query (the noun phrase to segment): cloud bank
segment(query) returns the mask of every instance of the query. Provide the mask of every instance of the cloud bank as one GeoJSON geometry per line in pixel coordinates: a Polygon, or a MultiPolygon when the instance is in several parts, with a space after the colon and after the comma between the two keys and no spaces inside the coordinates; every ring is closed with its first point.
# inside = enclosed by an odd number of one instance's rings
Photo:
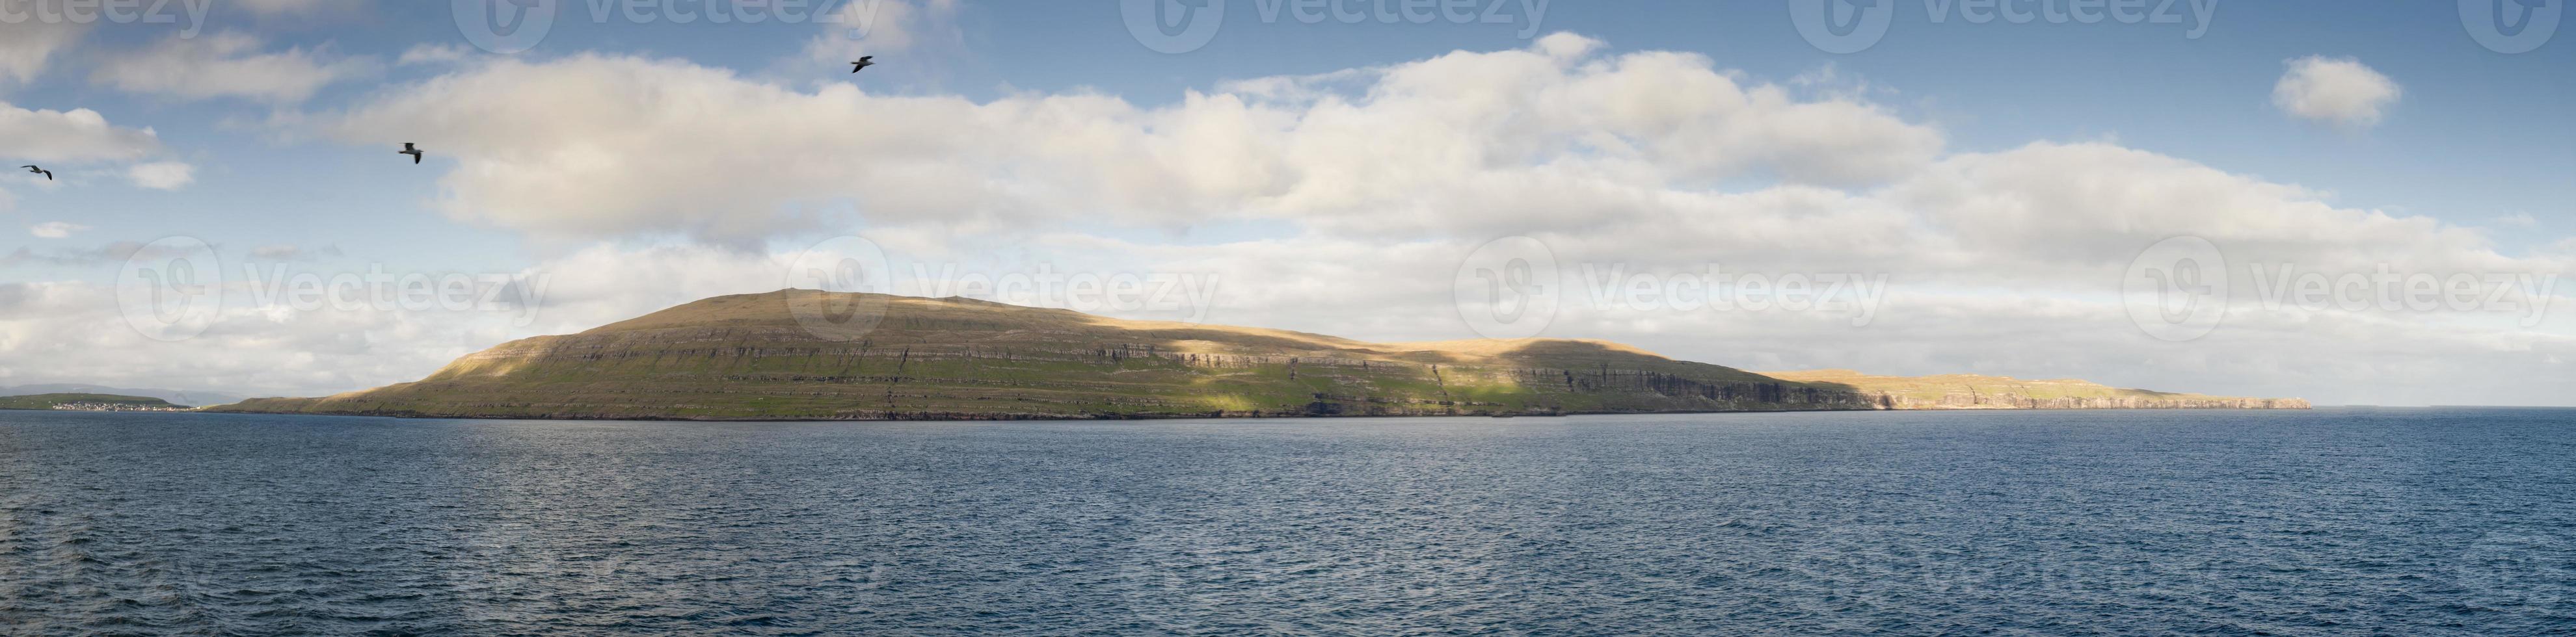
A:
{"type": "MultiPolygon", "coordinates": [[[[2335,202],[2329,194],[2111,143],[2042,141],[1988,152],[1953,152],[1938,126],[1860,97],[1752,79],[1689,52],[1610,52],[1601,42],[1560,33],[1519,49],[1456,53],[1380,67],[1223,83],[1152,104],[1091,92],[1025,93],[982,101],[947,95],[882,95],[848,84],[792,87],[682,60],[597,54],[541,59],[467,56],[430,78],[292,121],[365,148],[430,139],[445,163],[437,209],[452,218],[518,233],[560,248],[522,273],[552,277],[540,315],[529,324],[396,313],[315,313],[240,305],[196,341],[170,347],[72,325],[103,291],[73,283],[19,284],[10,294],[27,309],[0,312],[0,346],[21,357],[66,341],[96,348],[176,347],[296,353],[192,363],[281,391],[319,394],[417,378],[454,356],[514,337],[575,331],[709,295],[777,290],[799,250],[834,235],[862,234],[899,256],[898,292],[934,294],[907,266],[991,274],[1036,270],[1202,274],[1225,283],[1205,319],[1388,340],[1470,338],[1451,293],[1465,258],[1497,237],[1528,236],[1547,246],[1569,277],[1562,313],[1544,335],[1624,340],[1678,357],[1756,369],[1846,367],[1901,374],[1967,371],[2039,377],[2083,376],[2117,385],[2307,397],[2324,402],[2522,402],[2550,392],[2576,354],[2576,325],[2560,314],[2307,306],[2277,301],[2272,273],[2470,275],[2559,273],[2576,264],[2576,251],[2501,252],[2485,229],[2335,202]],[[1862,325],[1845,312],[1683,308],[1581,280],[1611,270],[1664,275],[1705,272],[1884,276],[1885,308],[1862,325]],[[2226,323],[2197,342],[2165,343],[2132,323],[2122,282],[2144,249],[2177,235],[2204,238],[2223,250],[2226,323]]],[[[2399,91],[2376,92],[2332,59],[2284,81],[2284,108],[2336,122],[2378,121],[2399,91]]],[[[2525,308],[2560,293],[2544,287],[2500,290],[2525,308]]],[[[127,379],[102,366],[92,381],[185,386],[185,379],[127,379]]]]}

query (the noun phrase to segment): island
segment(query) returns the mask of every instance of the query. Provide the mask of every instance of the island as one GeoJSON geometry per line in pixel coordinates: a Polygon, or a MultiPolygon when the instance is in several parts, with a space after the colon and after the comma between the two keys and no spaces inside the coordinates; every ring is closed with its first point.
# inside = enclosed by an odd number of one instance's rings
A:
{"type": "MultiPolygon", "coordinates": [[[[1386,416],[1474,416],[1912,409],[1953,405],[1915,390],[1856,375],[1765,375],[1712,364],[1676,360],[1606,341],[1550,339],[1377,343],[1274,329],[1126,320],[978,300],[784,290],[705,299],[575,334],[521,339],[462,357],[422,380],[326,397],[252,399],[206,411],[456,418],[680,420],[980,420],[1386,416]],[[819,324],[811,314],[819,308],[874,320],[819,324]]],[[[2047,390],[2011,390],[1974,404],[1995,408],[2306,408],[2296,399],[2239,399],[2052,384],[2047,390]]]]}
{"type": "Polygon", "coordinates": [[[38,410],[164,412],[191,411],[192,407],[173,404],[159,398],[85,393],[55,393],[0,397],[0,410],[38,410]]]}

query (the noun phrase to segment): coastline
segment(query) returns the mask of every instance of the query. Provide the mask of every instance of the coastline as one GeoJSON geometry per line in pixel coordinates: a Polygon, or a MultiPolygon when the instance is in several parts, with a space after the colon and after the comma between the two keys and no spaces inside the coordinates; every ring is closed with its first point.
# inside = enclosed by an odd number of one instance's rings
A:
{"type": "Polygon", "coordinates": [[[653,415],[627,416],[596,416],[572,414],[514,415],[476,414],[438,414],[404,411],[371,410],[357,411],[300,411],[199,408],[192,412],[255,415],[369,417],[414,420],[530,420],[582,422],[765,423],[902,422],[972,422],[1222,420],[1315,420],[1419,418],[1474,419],[1560,418],[1574,416],[1691,415],[1787,413],[1926,412],[2197,411],[2312,411],[2314,407],[2292,398],[2301,406],[2263,407],[2085,407],[2063,408],[1977,407],[1880,408],[1797,408],[1742,410],[1568,411],[1549,413],[1485,414],[1480,413],[1438,414],[1422,413],[1348,414],[1252,413],[1186,414],[901,414],[890,417],[808,418],[736,418],[653,415]]]}

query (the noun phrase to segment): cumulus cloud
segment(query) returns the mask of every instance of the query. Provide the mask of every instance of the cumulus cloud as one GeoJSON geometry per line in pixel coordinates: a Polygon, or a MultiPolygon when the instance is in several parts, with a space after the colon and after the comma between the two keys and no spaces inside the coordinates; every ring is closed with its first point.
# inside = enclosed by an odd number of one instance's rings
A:
{"type": "Polygon", "coordinates": [[[40,75],[57,54],[75,44],[86,33],[87,25],[53,23],[37,20],[22,20],[14,22],[0,22],[0,79],[23,83],[32,81],[40,75]]]}
{"type": "Polygon", "coordinates": [[[933,41],[955,41],[962,38],[953,22],[961,3],[957,0],[855,0],[845,3],[826,20],[817,20],[825,30],[808,41],[805,56],[814,61],[837,64],[855,60],[864,55],[884,55],[903,52],[933,41]]]}
{"type": "Polygon", "coordinates": [[[1629,190],[1760,175],[1796,183],[1867,186],[1905,173],[1935,158],[1943,136],[1864,103],[1800,99],[1781,86],[1743,83],[1702,57],[1668,52],[1596,57],[1585,39],[1548,38],[1539,49],[1453,55],[1335,78],[1280,78],[1261,89],[1190,94],[1179,104],[1150,108],[1098,94],[1019,95],[980,103],[957,97],[881,97],[844,84],[799,91],[680,61],[589,55],[542,62],[501,59],[395,91],[324,121],[341,139],[396,143],[383,130],[438,137],[460,166],[443,177],[447,211],[456,217],[558,237],[597,238],[677,232],[737,245],[841,220],[812,211],[845,201],[872,223],[1017,224],[1079,216],[1095,222],[1177,226],[1231,218],[1284,218],[1357,230],[1459,218],[1565,215],[1567,210],[1439,211],[1434,205],[1448,198],[1629,190]],[[1316,84],[1355,78],[1367,84],[1346,95],[1316,84]],[[532,100],[559,107],[527,110],[532,100]]]}
{"type": "Polygon", "coordinates": [[[189,99],[232,97],[279,104],[303,102],[325,85],[365,71],[366,61],[335,57],[323,51],[294,48],[277,52],[263,52],[264,42],[254,35],[228,31],[195,38],[172,37],[150,48],[104,60],[93,74],[92,81],[130,92],[160,94],[189,99]]]}
{"type": "Polygon", "coordinates": [[[2322,267],[2353,268],[2385,263],[2416,271],[2507,268],[2525,265],[2496,254],[2483,232],[2431,218],[2333,206],[2314,190],[2230,173],[2182,159],[2101,143],[2069,144],[2037,143],[2003,153],[1955,155],[1889,192],[1889,204],[1916,211],[1980,270],[1994,272],[2064,273],[2069,266],[2121,266],[2142,247],[2174,235],[2201,236],[2223,245],[2258,247],[2264,256],[2322,267]]]}
{"type": "Polygon", "coordinates": [[[0,102],[0,158],[34,161],[71,162],[138,159],[158,152],[163,148],[154,130],[124,128],[111,125],[101,114],[86,108],[68,111],[31,110],[0,102]]]}
{"type": "Polygon", "coordinates": [[[462,61],[471,53],[466,46],[450,44],[420,44],[406,50],[397,60],[397,64],[410,65],[441,64],[462,61]]]}
{"type": "MultiPolygon", "coordinates": [[[[416,379],[457,357],[516,338],[577,331],[708,296],[771,291],[783,287],[785,269],[772,255],[690,246],[622,248],[599,246],[542,262],[522,271],[476,272],[426,271],[386,263],[355,270],[326,263],[340,250],[279,245],[249,250],[251,262],[227,265],[219,275],[220,305],[207,316],[203,333],[171,343],[147,338],[126,321],[114,287],[84,280],[0,283],[0,361],[47,361],[44,366],[0,365],[0,385],[53,381],[223,389],[258,395],[319,395],[416,379]],[[314,306],[287,293],[296,280],[326,281],[372,275],[395,280],[418,275],[432,281],[461,276],[478,286],[467,306],[407,307],[354,291],[314,306]],[[494,305],[480,305],[484,285],[511,280],[494,305]]],[[[35,253],[24,249],[0,259],[0,266],[44,265],[112,270],[129,258],[167,259],[180,255],[143,252],[143,244],[121,241],[96,248],[35,253]]]]}
{"type": "Polygon", "coordinates": [[[37,224],[30,227],[31,234],[35,237],[57,239],[66,238],[75,232],[89,229],[88,226],[56,221],[37,224]]]}
{"type": "Polygon", "coordinates": [[[182,162],[155,162],[135,165],[128,167],[128,179],[138,187],[162,190],[176,190],[193,182],[193,166],[182,162]]]}
{"type": "MultiPolygon", "coordinates": [[[[801,246],[831,233],[860,232],[896,255],[896,292],[930,295],[956,292],[915,278],[918,271],[1184,274],[1220,282],[1203,319],[1386,340],[1470,338],[1452,289],[1473,251],[1493,238],[1523,234],[1549,246],[1567,281],[1549,336],[1612,338],[1693,360],[1768,369],[1846,367],[1899,375],[1967,371],[2191,391],[2300,396],[2326,402],[2527,402],[2552,393],[2576,353],[2576,319],[2526,310],[2555,296],[2546,286],[2501,290],[2513,312],[2316,308],[2270,302],[2258,265],[2327,274],[2548,275],[2576,267],[2576,238],[2528,254],[2501,251],[2481,229],[2336,202],[2326,193],[2110,143],[2039,142],[1987,152],[1945,153],[1940,131],[1857,97],[1758,82],[1694,54],[1609,53],[1590,39],[1559,34],[1517,50],[1457,53],[1382,67],[1225,83],[1153,107],[1098,93],[1021,94],[992,100],[878,96],[846,84],[799,90],[681,61],[600,55],[467,61],[437,78],[388,90],[346,110],[303,119],[350,143],[395,143],[382,130],[438,138],[456,167],[440,178],[447,214],[577,246],[518,273],[548,280],[535,321],[495,327],[489,317],[361,313],[325,316],[241,307],[189,348],[308,348],[300,359],[205,357],[205,376],[239,374],[249,385],[328,393],[420,377],[455,355],[518,336],[576,331],[707,296],[780,289],[801,246]],[[1843,312],[1633,306],[1588,277],[1619,273],[1665,275],[1731,273],[1885,276],[1884,306],[1865,325],[1843,312]],[[2125,271],[2147,246],[2176,235],[2204,237],[2225,252],[2226,325],[2198,342],[2163,343],[2133,324],[2122,295],[2125,271]],[[694,241],[638,247],[629,242],[677,235],[694,241]]],[[[59,314],[0,320],[0,357],[38,357],[56,342],[120,344],[66,305],[59,314]]],[[[21,288],[22,296],[78,305],[85,289],[70,283],[21,288]]],[[[1074,308],[1147,319],[1117,307],[1074,308]]]]}
{"type": "MultiPolygon", "coordinates": [[[[53,164],[119,163],[144,161],[167,152],[153,129],[136,129],[113,125],[102,115],[86,108],[66,111],[24,109],[0,101],[0,161],[14,169],[19,164],[40,163],[55,171],[57,180],[45,180],[19,170],[13,179],[37,179],[35,183],[50,187],[72,177],[67,166],[53,164]]],[[[175,161],[130,165],[126,176],[141,187],[170,189],[185,185],[190,179],[191,167],[175,161]]],[[[15,200],[9,193],[0,190],[0,212],[14,208],[15,200]]]]}
{"type": "Polygon", "coordinates": [[[2275,105],[2286,113],[2299,117],[2354,129],[2374,127],[2382,120],[2385,109],[2401,97],[2403,90],[2395,81],[2353,58],[2328,58],[2321,55],[2287,61],[2288,70],[2276,85],[2273,97],[2275,105]]]}
{"type": "MultiPolygon", "coordinates": [[[[12,384],[61,381],[190,388],[236,388],[256,394],[305,395],[327,388],[365,386],[405,377],[486,345],[466,345],[503,336],[482,316],[429,312],[378,311],[363,307],[340,311],[303,312],[272,306],[231,305],[214,316],[204,334],[179,342],[154,341],[128,325],[112,287],[86,281],[0,282],[0,360],[45,362],[43,366],[11,365],[0,369],[0,379],[12,384]]],[[[245,286],[229,282],[227,294],[241,297],[245,286]]]]}

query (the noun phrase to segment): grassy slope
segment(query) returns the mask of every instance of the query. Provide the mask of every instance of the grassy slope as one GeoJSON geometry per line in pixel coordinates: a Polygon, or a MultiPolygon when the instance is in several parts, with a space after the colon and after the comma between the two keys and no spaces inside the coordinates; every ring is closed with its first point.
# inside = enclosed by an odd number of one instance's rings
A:
{"type": "Polygon", "coordinates": [[[578,334],[523,339],[459,359],[422,381],[319,399],[257,399],[220,410],[482,417],[740,419],[840,419],[1372,415],[1696,411],[1873,408],[1860,394],[1783,381],[1720,366],[1676,361],[1610,342],[1549,340],[1384,344],[1268,329],[1129,321],[979,301],[786,291],[706,299],[578,334]],[[880,308],[884,318],[871,330],[836,339],[795,322],[791,307],[839,307],[852,303],[880,308]]]}
{"type": "Polygon", "coordinates": [[[2068,379],[2031,381],[2004,377],[1960,374],[1917,377],[1872,376],[1849,370],[1819,370],[1795,372],[1767,372],[1767,376],[1805,383],[1848,388],[1884,398],[1885,407],[1905,409],[2054,408],[2308,408],[2304,400],[2238,398],[2114,388],[2085,381],[2068,379]]]}
{"type": "Polygon", "coordinates": [[[50,410],[63,403],[92,403],[134,405],[138,406],[171,408],[176,406],[157,398],[100,394],[60,393],[32,395],[0,397],[0,409],[50,410]]]}

